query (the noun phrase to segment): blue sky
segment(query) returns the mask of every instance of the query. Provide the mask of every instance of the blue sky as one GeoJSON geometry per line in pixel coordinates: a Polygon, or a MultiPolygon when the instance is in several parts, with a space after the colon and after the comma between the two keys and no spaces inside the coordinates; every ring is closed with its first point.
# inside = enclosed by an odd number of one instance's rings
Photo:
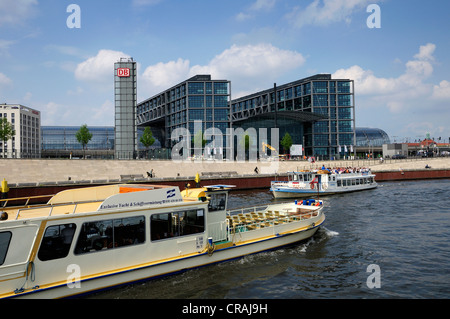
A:
{"type": "Polygon", "coordinates": [[[42,125],[114,125],[113,64],[121,57],[133,57],[138,63],[138,102],[196,74],[212,74],[213,78],[231,80],[233,98],[312,75],[322,73],[355,80],[356,122],[357,127],[376,127],[385,130],[394,141],[421,139],[428,133],[447,142],[450,137],[450,40],[449,1],[387,0],[239,0],[134,0],[130,1],[92,0],[0,0],[0,102],[22,104],[42,111],[42,125]],[[369,28],[366,22],[371,13],[366,11],[371,3],[380,7],[381,28],[369,28]],[[66,12],[71,3],[80,7],[80,28],[69,28],[66,21],[73,11],[66,12]]]}

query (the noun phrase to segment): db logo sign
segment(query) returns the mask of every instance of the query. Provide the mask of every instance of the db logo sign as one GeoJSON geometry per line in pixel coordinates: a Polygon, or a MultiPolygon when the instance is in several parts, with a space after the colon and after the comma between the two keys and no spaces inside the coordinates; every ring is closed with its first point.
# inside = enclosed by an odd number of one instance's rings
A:
{"type": "Polygon", "coordinates": [[[130,69],[128,68],[118,68],[117,71],[117,76],[120,77],[129,77],[130,75],[130,69]]]}

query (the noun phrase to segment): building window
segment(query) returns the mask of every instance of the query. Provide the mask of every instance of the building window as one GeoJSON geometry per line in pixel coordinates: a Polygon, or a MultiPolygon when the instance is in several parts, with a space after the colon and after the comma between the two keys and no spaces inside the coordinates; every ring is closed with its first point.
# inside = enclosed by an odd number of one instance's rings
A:
{"type": "Polygon", "coordinates": [[[188,84],[188,94],[204,94],[204,82],[191,82],[189,83],[188,84]]]}
{"type": "Polygon", "coordinates": [[[38,253],[38,258],[43,261],[65,258],[68,254],[71,245],[76,228],[75,224],[71,223],[71,224],[56,225],[47,227],[38,253]]]}
{"type": "Polygon", "coordinates": [[[303,86],[299,85],[297,86],[296,86],[294,90],[296,91],[294,91],[295,93],[295,97],[299,97],[302,96],[302,87],[303,86]]]}
{"type": "Polygon", "coordinates": [[[192,121],[199,120],[203,121],[204,119],[204,110],[202,109],[190,109],[189,112],[189,120],[192,121]]]}
{"type": "Polygon", "coordinates": [[[203,95],[201,96],[189,96],[189,108],[203,108],[204,106],[204,97],[203,95]]]}
{"type": "Polygon", "coordinates": [[[215,109],[214,112],[214,120],[217,121],[224,121],[228,120],[228,109],[215,109]]]}
{"type": "Polygon", "coordinates": [[[313,96],[314,106],[328,106],[328,95],[324,94],[314,94],[313,96]]]}
{"type": "Polygon", "coordinates": [[[204,224],[204,209],[194,209],[192,210],[159,214],[155,214],[151,216],[150,226],[151,240],[154,241],[183,236],[200,233],[204,232],[205,227],[204,224]]]}
{"type": "Polygon", "coordinates": [[[228,107],[228,97],[223,95],[216,95],[218,96],[214,96],[214,107],[228,107]]]}
{"type": "Polygon", "coordinates": [[[352,102],[351,95],[343,94],[339,95],[338,96],[338,105],[341,106],[352,106],[352,102]]]}
{"type": "Polygon", "coordinates": [[[350,82],[348,81],[338,81],[337,84],[338,84],[337,89],[337,93],[351,93],[350,90],[350,82]]]}
{"type": "Polygon", "coordinates": [[[212,94],[212,82],[206,82],[205,85],[206,88],[205,91],[206,94],[212,94]]]}
{"type": "Polygon", "coordinates": [[[224,82],[215,82],[214,85],[214,94],[228,94],[228,83],[224,82]]]}
{"type": "Polygon", "coordinates": [[[338,108],[338,113],[339,119],[351,119],[351,108],[338,108]]]}
{"type": "Polygon", "coordinates": [[[327,84],[329,82],[325,81],[319,81],[317,82],[313,82],[313,85],[314,93],[328,93],[327,84]]]}
{"type": "Polygon", "coordinates": [[[352,122],[350,121],[338,121],[339,128],[339,132],[352,132],[352,122]]]}
{"type": "Polygon", "coordinates": [[[307,95],[311,94],[311,83],[305,83],[303,86],[303,95],[307,95]]]}
{"type": "Polygon", "coordinates": [[[328,125],[328,121],[321,121],[314,123],[314,132],[317,133],[328,133],[329,130],[328,125]]]}

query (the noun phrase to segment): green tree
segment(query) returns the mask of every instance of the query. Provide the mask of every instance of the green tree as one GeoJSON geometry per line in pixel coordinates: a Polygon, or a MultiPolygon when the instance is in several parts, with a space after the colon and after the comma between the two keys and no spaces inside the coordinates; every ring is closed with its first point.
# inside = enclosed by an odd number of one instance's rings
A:
{"type": "Polygon", "coordinates": [[[286,132],[282,139],[280,143],[284,150],[284,152],[289,151],[291,146],[292,146],[293,142],[293,141],[289,133],[287,132],[286,132]]]}
{"type": "Polygon", "coordinates": [[[150,146],[154,144],[155,140],[155,138],[154,138],[151,130],[150,127],[145,127],[143,134],[140,139],[140,141],[146,148],[147,156],[148,154],[148,150],[150,146]]]}
{"type": "MultiPolygon", "coordinates": [[[[2,147],[3,149],[5,145],[10,138],[11,140],[14,135],[15,137],[15,131],[11,123],[8,122],[6,118],[2,118],[0,121],[0,140],[3,141],[2,147]]],[[[7,152],[3,152],[3,157],[5,157],[5,153],[7,152]]]]}
{"type": "Polygon", "coordinates": [[[87,145],[92,138],[92,133],[90,133],[88,128],[87,125],[88,124],[85,124],[81,126],[79,130],[76,134],[76,138],[79,143],[83,145],[82,146],[84,151],[84,158],[85,156],[85,150],[87,145]]]}

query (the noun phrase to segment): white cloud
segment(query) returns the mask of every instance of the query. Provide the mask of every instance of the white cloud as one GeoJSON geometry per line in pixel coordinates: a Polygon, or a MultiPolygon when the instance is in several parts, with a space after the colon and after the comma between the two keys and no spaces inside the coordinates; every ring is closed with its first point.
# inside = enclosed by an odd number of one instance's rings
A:
{"type": "MultiPolygon", "coordinates": [[[[262,43],[255,45],[247,45],[243,46],[233,45],[216,56],[206,65],[198,65],[190,66],[189,60],[180,59],[147,67],[140,79],[139,89],[139,92],[146,94],[145,98],[157,93],[188,78],[197,74],[211,74],[213,79],[224,79],[232,81],[232,85],[240,90],[245,91],[255,90],[260,86],[265,86],[277,77],[304,64],[305,58],[298,52],[280,49],[269,44],[262,43]],[[270,79],[268,80],[268,74],[270,74],[270,79]],[[141,92],[143,88],[146,92],[141,92]]],[[[240,92],[233,91],[233,99],[238,96],[240,92]]]]}
{"type": "Polygon", "coordinates": [[[244,11],[247,11],[245,12],[241,12],[236,15],[235,18],[237,21],[242,22],[253,18],[257,12],[262,11],[270,11],[275,5],[277,1],[278,0],[257,0],[247,8],[249,9],[244,11]]]}
{"type": "Polygon", "coordinates": [[[245,12],[241,12],[236,15],[235,19],[240,22],[248,20],[252,18],[252,15],[244,13],[245,12]]]}
{"type": "Polygon", "coordinates": [[[448,118],[450,118],[450,110],[447,104],[450,99],[450,81],[444,80],[436,85],[430,83],[430,79],[433,74],[435,57],[433,55],[436,47],[433,43],[420,46],[419,51],[411,60],[406,62],[404,72],[398,76],[388,78],[377,76],[373,71],[364,69],[357,65],[344,69],[337,70],[331,77],[336,78],[347,78],[355,80],[355,94],[357,102],[356,117],[358,122],[357,126],[363,126],[369,123],[377,123],[391,135],[402,135],[406,137],[415,137],[427,131],[433,134],[442,134],[444,126],[448,129],[448,118]]]}
{"type": "Polygon", "coordinates": [[[273,8],[277,0],[255,0],[257,1],[253,3],[250,8],[252,10],[258,11],[259,10],[269,10],[273,8]]]}
{"type": "Polygon", "coordinates": [[[418,54],[414,55],[414,59],[415,58],[419,60],[428,60],[433,61],[434,59],[433,54],[436,48],[436,45],[432,43],[429,43],[423,46],[420,46],[418,54]]]}
{"type": "Polygon", "coordinates": [[[171,86],[176,84],[186,78],[189,72],[189,60],[184,60],[180,58],[176,61],[170,61],[166,63],[161,62],[146,68],[142,75],[142,80],[147,84],[152,86],[156,90],[163,90],[168,88],[171,86]]]}
{"type": "Polygon", "coordinates": [[[281,75],[286,71],[300,66],[305,62],[305,58],[299,53],[292,51],[279,49],[270,44],[261,43],[256,45],[245,45],[243,46],[233,45],[212,59],[208,65],[204,66],[194,66],[191,70],[191,74],[204,73],[211,73],[217,78],[226,78],[237,77],[254,78],[269,74],[281,75]]]}
{"type": "Polygon", "coordinates": [[[132,6],[149,6],[157,4],[163,0],[133,0],[132,4],[134,5],[132,6]]]}
{"type": "Polygon", "coordinates": [[[119,51],[107,50],[100,50],[96,56],[89,58],[83,62],[77,65],[75,72],[75,76],[78,80],[98,82],[108,82],[113,83],[114,63],[120,60],[120,58],[129,58],[130,56],[124,53],[119,51]]]}
{"type": "Polygon", "coordinates": [[[115,112],[114,108],[114,104],[115,103],[110,100],[106,100],[99,108],[95,108],[93,113],[92,115],[92,119],[98,122],[113,123],[114,121],[114,112],[115,112]]]}
{"type": "Polygon", "coordinates": [[[288,18],[294,26],[299,28],[308,25],[317,25],[321,26],[328,25],[335,22],[346,21],[344,22],[349,23],[351,15],[356,11],[368,7],[366,6],[374,1],[372,0],[315,0],[303,9],[297,6],[288,16],[288,18]]]}
{"type": "Polygon", "coordinates": [[[434,85],[433,88],[433,92],[432,96],[435,100],[436,99],[450,100],[450,82],[445,80],[442,81],[438,84],[440,85],[434,85]]]}
{"type": "Polygon", "coordinates": [[[431,86],[424,81],[432,75],[433,71],[432,61],[435,59],[432,55],[435,49],[435,45],[430,43],[425,46],[421,46],[418,54],[414,55],[414,59],[409,61],[405,65],[405,72],[401,75],[395,78],[388,78],[378,77],[374,75],[373,71],[369,70],[365,70],[361,67],[357,65],[352,66],[347,69],[339,69],[333,75],[334,78],[347,78],[355,80],[355,93],[359,95],[371,95],[376,96],[378,100],[382,97],[386,97],[386,102],[392,111],[401,111],[405,105],[409,104],[404,102],[419,97],[417,96],[430,95],[431,86]]]}
{"type": "Polygon", "coordinates": [[[7,85],[12,84],[12,80],[4,74],[0,72],[0,85],[7,85]]]}
{"type": "MultiPolygon", "coordinates": [[[[41,106],[37,106],[37,109],[41,110],[42,116],[41,122],[42,121],[41,125],[61,125],[61,123],[65,123],[72,122],[73,124],[74,115],[72,111],[75,108],[70,108],[64,105],[51,101],[41,106]]],[[[79,114],[81,112],[76,112],[79,114]]]]}
{"type": "Polygon", "coordinates": [[[1,13],[0,26],[5,25],[22,25],[24,21],[33,15],[35,11],[35,6],[39,5],[37,0],[16,0],[12,1],[8,0],[0,0],[0,11],[1,13]]]}

